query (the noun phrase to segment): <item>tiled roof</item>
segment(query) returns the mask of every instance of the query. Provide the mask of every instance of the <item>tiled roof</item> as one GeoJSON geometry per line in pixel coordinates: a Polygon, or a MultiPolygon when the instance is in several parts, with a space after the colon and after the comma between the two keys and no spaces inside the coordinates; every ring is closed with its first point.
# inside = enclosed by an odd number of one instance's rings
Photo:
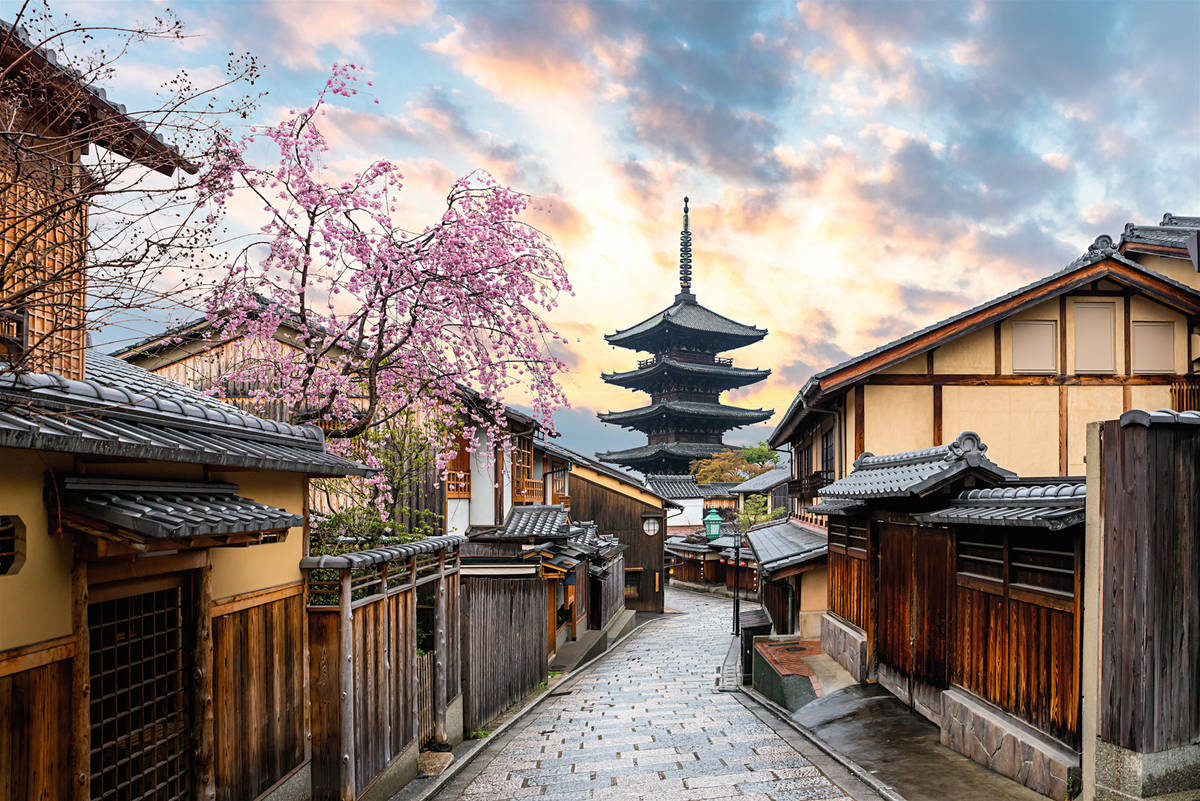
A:
{"type": "Polygon", "coordinates": [[[55,503],[59,508],[151,538],[179,538],[282,530],[303,524],[303,517],[237,495],[238,486],[227,483],[179,482],[67,477],[62,480],[55,503]]]}
{"type": "Polygon", "coordinates": [[[854,513],[866,507],[866,503],[862,500],[826,498],[819,503],[805,508],[809,513],[820,515],[828,515],[843,516],[854,513]]]}
{"type": "Polygon", "coordinates": [[[510,539],[522,539],[531,538],[538,543],[548,539],[567,537],[569,533],[568,515],[562,505],[529,505],[512,507],[501,529],[492,536],[510,539]]]}
{"type": "Polygon", "coordinates": [[[758,493],[766,492],[790,480],[791,476],[790,466],[782,466],[774,468],[734,486],[730,491],[735,494],[758,493]]]}
{"type": "Polygon", "coordinates": [[[1200,411],[1185,411],[1179,412],[1166,409],[1161,409],[1155,411],[1131,410],[1122,414],[1119,420],[1120,426],[1139,425],[1145,426],[1156,425],[1200,425],[1200,411]]]}
{"type": "Polygon", "coordinates": [[[424,553],[431,553],[456,548],[467,542],[467,538],[459,533],[423,539],[401,544],[381,547],[337,555],[308,556],[301,558],[299,567],[303,570],[321,568],[358,568],[407,558],[424,553]]]}
{"type": "Polygon", "coordinates": [[[635,428],[637,424],[668,417],[685,418],[705,418],[724,421],[734,427],[756,423],[767,419],[773,414],[773,410],[749,409],[722,404],[685,401],[666,401],[624,411],[599,413],[597,416],[604,422],[635,428]]]}
{"type": "MultiPolygon", "coordinates": [[[[1108,259],[1190,294],[1200,300],[1200,291],[1147,268],[1116,252],[1110,237],[1101,237],[1086,252],[1062,269],[1030,283],[934,323],[815,373],[802,387],[780,420],[768,440],[773,445],[779,446],[785,435],[808,411],[803,407],[816,401],[822,390],[821,380],[834,374],[931,333],[978,314],[1091,265],[1108,259]]],[[[905,359],[925,352],[934,344],[920,351],[905,352],[905,359]]],[[[963,335],[977,329],[967,328],[959,335],[963,335]]],[[[1059,292],[1071,291],[1072,285],[1068,285],[1059,292]]],[[[877,369],[884,369],[888,364],[883,364],[877,369]]]]}
{"type": "Polygon", "coordinates": [[[671,442],[669,443],[652,444],[623,450],[597,453],[597,458],[606,461],[633,465],[657,460],[662,457],[691,459],[689,460],[705,459],[730,449],[727,445],[714,443],[671,442]]]}
{"type": "MultiPolygon", "coordinates": [[[[11,40],[18,44],[11,56],[5,52],[6,66],[19,60],[28,60],[38,66],[57,71],[68,80],[82,89],[91,108],[124,124],[121,130],[108,130],[102,145],[127,158],[133,158],[169,175],[178,166],[190,173],[196,173],[199,167],[186,161],[175,148],[167,144],[160,133],[153,132],[139,121],[129,118],[126,105],[110,101],[104,88],[84,83],[83,76],[71,67],[59,63],[58,53],[50,47],[37,47],[25,27],[0,20],[0,41],[5,40],[11,31],[11,40]]],[[[95,134],[100,132],[96,126],[86,126],[95,134]]]]}
{"type": "Polygon", "coordinates": [[[539,440],[534,444],[550,454],[571,463],[581,464],[591,469],[651,494],[658,494],[641,480],[635,476],[569,449],[559,443],[549,440],[539,440]]]}
{"type": "Polygon", "coordinates": [[[1067,480],[1055,479],[1047,482],[1016,481],[985,489],[974,489],[960,493],[948,507],[925,513],[915,514],[915,518],[924,522],[1005,526],[1039,527],[1057,530],[1085,522],[1086,483],[1081,479],[1067,480]]]}
{"type": "MultiPolygon", "coordinates": [[[[1200,217],[1181,216],[1169,214],[1164,215],[1162,222],[1157,226],[1137,225],[1131,222],[1126,224],[1121,239],[1121,244],[1125,249],[1139,251],[1138,245],[1147,245],[1176,248],[1185,250],[1191,259],[1194,267],[1200,271],[1200,217]]],[[[1152,250],[1142,252],[1155,252],[1152,250]]]]}
{"type": "Polygon", "coordinates": [[[824,556],[827,550],[827,534],[790,519],[755,526],[748,530],[746,536],[761,570],[768,573],[799,564],[824,556]]]}
{"type": "Polygon", "coordinates": [[[819,490],[820,497],[857,499],[919,497],[928,494],[958,476],[970,472],[986,481],[996,483],[1016,475],[991,462],[984,454],[987,448],[974,432],[963,432],[951,443],[935,447],[880,456],[864,453],[854,463],[854,469],[849,475],[819,490]]]}
{"type": "Polygon", "coordinates": [[[646,484],[657,494],[668,499],[727,498],[733,497],[732,490],[739,482],[714,482],[699,484],[694,476],[689,474],[651,474],[646,477],[646,484]]]}
{"type": "Polygon", "coordinates": [[[719,385],[731,389],[764,380],[772,373],[769,369],[741,368],[718,364],[703,364],[679,360],[667,357],[659,360],[651,366],[623,372],[605,373],[601,375],[602,380],[615,385],[633,387],[639,386],[648,379],[667,373],[675,374],[680,373],[693,377],[712,379],[719,385]]]}
{"type": "Polygon", "coordinates": [[[705,334],[714,334],[730,341],[730,347],[738,347],[761,339],[769,333],[764,329],[739,323],[721,315],[697,303],[693,297],[679,296],[671,306],[630,327],[605,336],[606,341],[614,345],[637,348],[641,341],[650,337],[659,329],[670,326],[705,334]]]}
{"type": "Polygon", "coordinates": [[[289,471],[328,475],[371,475],[374,470],[326,451],[323,432],[314,426],[300,426],[254,417],[186,387],[91,350],[85,357],[85,381],[68,380],[54,373],[0,373],[0,446],[128,458],[289,471]]]}

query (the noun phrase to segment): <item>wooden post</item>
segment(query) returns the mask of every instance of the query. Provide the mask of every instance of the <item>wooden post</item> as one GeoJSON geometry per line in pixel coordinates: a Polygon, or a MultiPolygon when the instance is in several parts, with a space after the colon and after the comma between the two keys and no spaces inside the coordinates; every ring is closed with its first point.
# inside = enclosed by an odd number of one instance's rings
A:
{"type": "Polygon", "coordinates": [[[417,679],[418,664],[417,655],[417,597],[418,593],[416,584],[417,572],[417,560],[415,555],[409,559],[409,592],[407,636],[412,640],[409,650],[411,657],[408,675],[408,688],[411,701],[411,722],[414,742],[420,747],[419,690],[417,679]]]}
{"type": "Polygon", "coordinates": [[[192,736],[193,742],[193,756],[196,769],[196,781],[193,788],[193,796],[198,801],[216,801],[213,686],[212,591],[212,570],[209,555],[206,550],[204,565],[198,569],[196,580],[195,626],[196,638],[193,647],[193,692],[192,703],[195,725],[192,736]]]}
{"type": "Polygon", "coordinates": [[[447,703],[446,694],[447,678],[446,674],[447,666],[446,653],[448,649],[445,567],[445,550],[439,552],[438,563],[438,578],[436,584],[435,619],[435,637],[433,705],[434,711],[434,738],[436,743],[440,745],[447,743],[446,728],[447,703]]]}
{"type": "Polygon", "coordinates": [[[388,563],[384,562],[380,567],[380,587],[384,633],[383,652],[383,681],[381,690],[383,698],[382,703],[385,711],[384,748],[386,762],[389,763],[394,755],[391,750],[393,721],[391,691],[391,669],[393,654],[393,634],[388,595],[388,563]]]}
{"type": "Polygon", "coordinates": [[[72,719],[71,724],[71,747],[70,751],[71,771],[74,780],[70,782],[72,801],[90,801],[90,789],[90,639],[88,625],[88,591],[87,568],[77,545],[72,566],[72,623],[75,640],[75,651],[72,662],[72,681],[70,699],[72,719]]]}
{"type": "Polygon", "coordinates": [[[354,801],[356,794],[355,769],[355,719],[354,708],[355,698],[353,652],[353,623],[351,570],[346,568],[341,570],[340,617],[339,688],[341,701],[340,740],[340,801],[354,801]]]}

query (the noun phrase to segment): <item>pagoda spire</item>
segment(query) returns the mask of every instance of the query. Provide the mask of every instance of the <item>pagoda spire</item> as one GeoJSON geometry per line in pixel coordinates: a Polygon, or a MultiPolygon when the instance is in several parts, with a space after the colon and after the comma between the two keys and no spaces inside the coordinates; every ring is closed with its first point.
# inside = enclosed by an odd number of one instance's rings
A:
{"type": "Polygon", "coordinates": [[[683,225],[680,236],[680,286],[682,295],[691,295],[691,276],[692,270],[691,233],[689,229],[689,211],[688,206],[689,198],[684,196],[683,225]]]}

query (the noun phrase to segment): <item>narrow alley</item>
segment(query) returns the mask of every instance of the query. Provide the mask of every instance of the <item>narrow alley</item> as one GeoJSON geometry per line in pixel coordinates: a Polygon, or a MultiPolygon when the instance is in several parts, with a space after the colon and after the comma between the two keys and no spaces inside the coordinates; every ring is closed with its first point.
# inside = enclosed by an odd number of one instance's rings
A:
{"type": "Polygon", "coordinates": [[[534,798],[574,801],[597,799],[688,801],[729,798],[783,801],[817,799],[866,801],[879,797],[789,729],[776,723],[764,709],[758,714],[742,702],[742,695],[717,691],[717,674],[729,646],[732,600],[667,589],[667,607],[681,612],[649,623],[568,685],[556,687],[551,698],[492,747],[441,792],[438,801],[534,798]]]}

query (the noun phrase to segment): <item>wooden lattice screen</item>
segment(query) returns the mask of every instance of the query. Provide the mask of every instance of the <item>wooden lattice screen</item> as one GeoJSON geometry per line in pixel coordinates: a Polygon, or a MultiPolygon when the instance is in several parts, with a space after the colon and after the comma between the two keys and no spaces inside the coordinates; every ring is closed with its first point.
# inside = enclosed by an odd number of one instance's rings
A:
{"type": "Polygon", "coordinates": [[[143,594],[92,603],[88,611],[91,682],[90,717],[91,764],[91,798],[95,801],[183,801],[192,799],[192,775],[190,761],[190,730],[182,608],[182,587],[178,585],[143,594]]]}
{"type": "Polygon", "coordinates": [[[87,225],[86,206],[76,166],[40,156],[19,156],[7,145],[0,155],[0,312],[0,339],[4,353],[31,370],[57,372],[68,378],[82,379],[86,333],[84,327],[86,281],[85,270],[87,225]]]}

